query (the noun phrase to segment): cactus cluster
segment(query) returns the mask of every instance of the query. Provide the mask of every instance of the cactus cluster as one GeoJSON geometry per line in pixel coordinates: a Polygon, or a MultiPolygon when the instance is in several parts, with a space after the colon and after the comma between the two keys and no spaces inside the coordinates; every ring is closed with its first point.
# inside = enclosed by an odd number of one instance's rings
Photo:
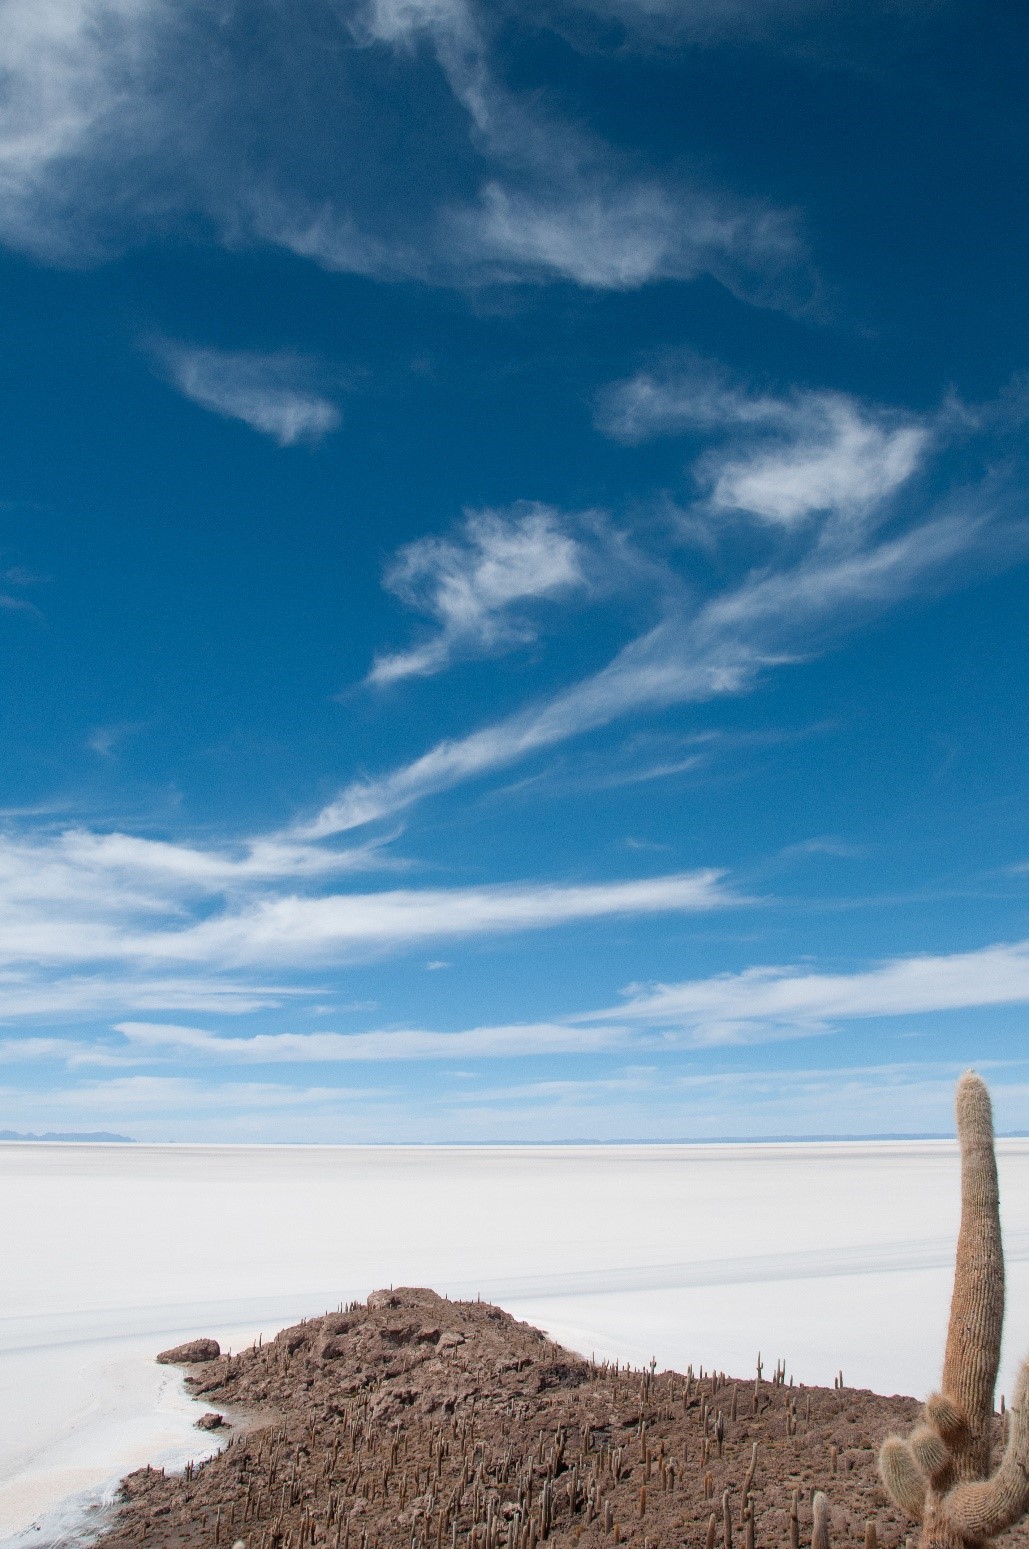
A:
{"type": "Polygon", "coordinates": [[[921,1549],[957,1549],[985,1543],[1019,1521],[1029,1509],[1029,1360],[1021,1368],[1009,1422],[1005,1454],[991,1475],[991,1435],[1004,1310],[1004,1272],[999,1209],[999,1194],[990,1098],[983,1081],[970,1071],[958,1083],[956,1110],[961,1157],[961,1217],[941,1391],[928,1398],[921,1422],[907,1439],[891,1435],[880,1451],[880,1477],[895,1503],[922,1526],[921,1549]]]}

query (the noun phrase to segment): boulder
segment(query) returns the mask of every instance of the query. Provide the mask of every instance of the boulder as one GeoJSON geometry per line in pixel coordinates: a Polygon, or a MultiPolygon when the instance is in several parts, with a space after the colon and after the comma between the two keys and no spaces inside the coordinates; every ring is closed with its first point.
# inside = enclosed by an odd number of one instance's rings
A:
{"type": "Polygon", "coordinates": [[[391,1309],[401,1306],[401,1301],[392,1290],[380,1290],[371,1292],[366,1300],[368,1308],[377,1310],[382,1309],[391,1309]]]}
{"type": "Polygon", "coordinates": [[[158,1364],[168,1364],[183,1365],[203,1363],[218,1359],[220,1355],[220,1347],[217,1341],[207,1338],[200,1338],[161,1352],[155,1357],[158,1364]]]}
{"type": "Polygon", "coordinates": [[[210,1431],[222,1428],[226,1423],[223,1415],[217,1412],[205,1412],[196,1422],[196,1427],[206,1431],[210,1431]]]}

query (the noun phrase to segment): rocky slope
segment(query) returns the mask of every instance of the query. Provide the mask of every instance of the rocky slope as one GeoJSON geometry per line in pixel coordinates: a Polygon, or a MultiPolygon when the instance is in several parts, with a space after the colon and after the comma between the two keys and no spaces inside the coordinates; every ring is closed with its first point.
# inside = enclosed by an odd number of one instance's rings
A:
{"type": "MultiPolygon", "coordinates": [[[[765,1549],[810,1541],[812,1493],[821,1488],[831,1500],[834,1545],[865,1545],[870,1521],[881,1549],[897,1549],[913,1530],[884,1497],[874,1470],[877,1446],[889,1429],[907,1429],[919,1409],[913,1398],[883,1398],[864,1391],[794,1387],[785,1373],[741,1380],[710,1373],[639,1372],[586,1361],[489,1304],[451,1302],[423,1289],[373,1293],[367,1303],[287,1329],[261,1348],[190,1364],[187,1381],[210,1413],[249,1414],[219,1455],[174,1477],[143,1469],[123,1482],[124,1501],[101,1549],[243,1546],[250,1549],[493,1549],[604,1549],[618,1543],[653,1549],[685,1545],[765,1549]]],[[[210,1344],[163,1354],[184,1361],[214,1354],[210,1344]]],[[[1029,1549],[1024,1525],[1005,1538],[1029,1549]]]]}

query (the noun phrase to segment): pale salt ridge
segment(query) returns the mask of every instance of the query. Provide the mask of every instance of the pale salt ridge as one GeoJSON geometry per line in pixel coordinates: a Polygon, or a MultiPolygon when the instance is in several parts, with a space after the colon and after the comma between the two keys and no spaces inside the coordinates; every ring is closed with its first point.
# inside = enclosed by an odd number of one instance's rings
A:
{"type": "MultiPolygon", "coordinates": [[[[231,1347],[387,1283],[426,1284],[453,1295],[491,1298],[584,1353],[683,1367],[689,1362],[749,1374],[759,1348],[770,1365],[781,1355],[798,1381],[828,1383],[842,1365],[848,1384],[922,1394],[939,1379],[958,1211],[956,1147],[943,1141],[801,1145],[472,1148],[0,1146],[7,1315],[0,1320],[0,1530],[5,1544],[53,1541],[90,1525],[87,1503],[111,1496],[123,1472],[148,1460],[174,1468],[210,1449],[175,1373],[152,1363],[157,1350],[192,1335],[209,1333],[231,1347]]],[[[1029,1140],[998,1145],[1010,1286],[1002,1390],[1029,1344],[1029,1140]]]]}

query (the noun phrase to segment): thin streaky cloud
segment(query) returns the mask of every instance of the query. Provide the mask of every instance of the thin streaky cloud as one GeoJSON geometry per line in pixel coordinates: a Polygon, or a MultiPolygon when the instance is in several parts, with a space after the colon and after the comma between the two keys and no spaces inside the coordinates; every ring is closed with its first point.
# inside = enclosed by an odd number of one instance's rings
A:
{"type": "Polygon", "coordinates": [[[13,905],[0,894],[0,1016],[8,1019],[109,1012],[204,1011],[238,1015],[283,1005],[299,994],[324,1003],[325,987],[291,981],[289,976],[373,961],[433,943],[560,928],[591,921],[747,907],[752,902],[731,889],[720,872],[710,871],[660,876],[639,881],[575,885],[525,884],[446,889],[413,889],[307,897],[264,893],[241,902],[232,890],[221,908],[168,908],[140,893],[114,907],[104,896],[13,905]],[[269,972],[286,975],[286,983],[268,983],[269,972]]]}
{"type": "Polygon", "coordinates": [[[423,942],[547,928],[597,918],[737,907],[748,902],[724,885],[721,872],[710,870],[635,881],[577,885],[493,885],[471,888],[403,890],[310,897],[284,896],[229,909],[182,928],[143,928],[142,922],[80,916],[60,919],[49,909],[24,918],[8,910],[0,951],[1,964],[81,964],[92,962],[199,965],[224,969],[273,964],[295,966],[363,959],[423,942]]]}
{"type": "Polygon", "coordinates": [[[326,395],[313,389],[305,380],[312,375],[312,362],[288,352],[268,353],[217,350],[165,341],[154,347],[155,357],[168,379],[186,398],[223,417],[239,420],[284,447],[315,443],[341,425],[340,409],[326,395]]]}
{"type": "Polygon", "coordinates": [[[269,982],[269,973],[300,973],[427,947],[428,943],[555,928],[590,920],[743,907],[750,903],[715,869],[637,879],[582,883],[499,883],[473,887],[340,891],[339,878],[356,870],[389,871],[404,863],[380,855],[378,844],[345,848],[269,836],[212,848],[81,829],[0,837],[0,1015],[11,1018],[109,1011],[204,1010],[239,1014],[283,1004],[301,992],[325,1001],[326,989],[269,982]]]}
{"type": "MultiPolygon", "coordinates": [[[[538,92],[512,90],[503,83],[490,11],[472,4],[317,3],[283,26],[271,15],[258,50],[241,40],[237,16],[223,17],[217,51],[210,48],[208,7],[161,0],[9,0],[0,52],[6,88],[0,119],[0,233],[12,247],[55,262],[94,262],[167,230],[170,221],[200,219],[230,248],[255,239],[275,244],[329,268],[389,282],[412,280],[460,287],[566,281],[591,289],[619,290],[709,273],[746,300],[796,309],[813,290],[808,257],[796,214],[643,165],[547,106],[538,92]],[[405,177],[425,167],[415,153],[396,170],[397,144],[362,106],[386,50],[417,86],[429,51],[446,90],[467,116],[463,157],[470,156],[475,177],[448,176],[460,128],[442,127],[425,203],[404,198],[405,177]],[[289,77],[324,110],[313,117],[283,111],[280,79],[289,77]],[[327,87],[323,67],[327,36],[336,50],[338,80],[327,87]]],[[[269,402],[265,391],[234,417],[294,440],[326,433],[330,404],[269,402]]],[[[225,414],[226,389],[204,383],[202,402],[225,414]]]]}
{"type": "Polygon", "coordinates": [[[283,983],[270,985],[230,979],[211,973],[189,976],[146,973],[131,975],[111,973],[97,963],[87,972],[56,975],[27,966],[15,972],[0,972],[0,1016],[10,1020],[64,1017],[116,1016],[131,1011],[142,1014],[179,1013],[242,1016],[265,1010],[280,1008],[291,1000],[314,993],[302,987],[283,983]]]}
{"type": "Polygon", "coordinates": [[[991,945],[971,952],[899,958],[853,974],[829,973],[782,967],[754,967],[741,973],[638,990],[616,1007],[584,1016],[581,1021],[607,1020],[653,1028],[692,1029],[708,1041],[750,1041],[749,1035],[772,1034],[776,1028],[826,1027],[837,1021],[878,1017],[899,1017],[1029,1002],[1029,940],[991,945]]]}
{"type": "Polygon", "coordinates": [[[8,612],[25,614],[41,620],[45,617],[43,612],[30,600],[7,593],[0,593],[0,610],[8,612]]]}
{"type": "Polygon", "coordinates": [[[505,1058],[526,1054],[587,1054],[606,1049],[668,1050],[768,1042],[820,1034],[842,1021],[903,1017],[1029,1003],[1029,939],[955,954],[925,954],[896,959],[848,974],[775,966],[632,991],[618,1005],[542,1023],[477,1028],[462,1032],[385,1031],[360,1034],[288,1034],[222,1038],[197,1030],[136,1023],[118,1024],[118,1032],[147,1045],[182,1043],[220,1057],[304,1059],[413,1059],[463,1057],[505,1058]],[[588,1035],[607,1026],[606,1042],[591,1043],[588,1035]]]}
{"type": "Polygon", "coordinates": [[[569,280],[587,289],[602,291],[634,290],[658,280],[692,280],[708,272],[748,299],[782,302],[788,284],[775,285],[776,270],[788,275],[800,265],[802,250],[793,222],[784,213],[723,208],[712,195],[609,175],[566,182],[549,191],[511,189],[494,180],[483,186],[477,206],[452,214],[455,241],[469,265],[495,280],[569,280]]]}
{"type": "MultiPolygon", "coordinates": [[[[164,1024],[126,1021],[115,1024],[115,1029],[137,1050],[184,1051],[220,1061],[250,1063],[332,1063],[517,1058],[545,1055],[588,1055],[621,1048],[625,1040],[621,1032],[553,1024],[493,1026],[443,1033],[415,1029],[348,1034],[330,1033],[302,1034],[294,1033],[218,1036],[201,1029],[164,1024]]],[[[50,1057],[50,1046],[60,1040],[39,1040],[48,1047],[40,1057],[50,1057]]]]}
{"type": "Polygon", "coordinates": [[[819,655],[854,626],[919,590],[957,578],[957,564],[1001,541],[1024,550],[1025,523],[1008,521],[1011,491],[989,474],[977,485],[955,491],[919,517],[897,510],[897,496],[926,467],[933,447],[932,429],[835,393],[756,398],[721,378],[713,390],[705,377],[703,423],[725,426],[734,434],[697,465],[709,489],[708,514],[720,507],[755,515],[771,529],[771,551],[765,561],[701,603],[692,603],[684,589],[664,584],[665,617],[622,649],[605,668],[550,697],[463,737],[440,742],[415,760],[381,776],[352,781],[312,819],[294,824],[292,835],[309,842],[396,815],[418,801],[505,768],[542,751],[631,715],[750,692],[771,669],[819,655]],[[778,428],[775,443],[750,441],[753,416],[778,428]]]}
{"type": "MultiPolygon", "coordinates": [[[[355,1032],[217,1034],[197,1026],[125,1019],[113,1025],[122,1042],[40,1038],[0,1041],[0,1061],[25,1063],[61,1061],[73,1067],[136,1062],[182,1055],[228,1064],[411,1062],[631,1053],[636,1057],[788,1041],[831,1033],[838,1024],[854,1020],[893,1019],[1029,1003],[1029,940],[995,944],[965,953],[912,955],[844,974],[786,966],[757,967],[738,973],[630,990],[618,1005],[541,1022],[488,1025],[446,1032],[414,1028],[355,1032]]],[[[729,1078],[698,1074],[693,1080],[715,1082],[729,1078]]]]}
{"type": "Polygon", "coordinates": [[[840,552],[817,549],[784,570],[754,573],[735,589],[714,597],[689,618],[676,611],[621,650],[605,669],[547,700],[462,738],[441,742],[413,762],[379,778],[353,782],[311,820],[298,822],[292,832],[300,840],[316,840],[397,815],[415,802],[509,766],[540,751],[633,714],[649,713],[675,704],[698,703],[751,690],[764,672],[825,648],[825,640],[912,591],[975,548],[985,522],[974,512],[937,516],[901,536],[840,552]]]}
{"type": "Polygon", "coordinates": [[[683,364],[638,372],[631,377],[608,385],[597,394],[595,424],[602,433],[631,446],[658,437],[703,432],[723,432],[729,429],[787,431],[801,429],[810,418],[810,400],[824,395],[799,392],[787,395],[759,391],[739,382],[717,362],[690,356],[683,364]]]}
{"type": "MultiPolygon", "coordinates": [[[[596,137],[549,112],[539,95],[523,98],[500,83],[493,67],[483,19],[469,0],[373,0],[358,12],[358,34],[405,53],[428,38],[454,97],[469,115],[473,141],[494,170],[481,183],[478,199],[440,212],[438,247],[474,282],[569,280],[591,290],[629,290],[660,279],[691,279],[708,272],[745,297],[764,303],[792,305],[808,258],[793,213],[731,198],[642,174],[596,137]]],[[[353,249],[353,235],[342,246],[353,249]]]]}
{"type": "MultiPolygon", "coordinates": [[[[383,1088],[299,1087],[285,1083],[257,1082],[234,1082],[213,1086],[192,1077],[159,1075],[135,1075],[84,1083],[71,1089],[47,1091],[46,1107],[88,1111],[116,1111],[129,1115],[157,1112],[173,1115],[183,1113],[280,1109],[305,1109],[311,1106],[372,1100],[392,1095],[383,1088]]],[[[9,1100],[32,1101],[30,1093],[0,1090],[0,1094],[9,1100]]]]}
{"type": "Polygon", "coordinates": [[[310,882],[348,873],[394,869],[399,863],[382,853],[382,842],[344,848],[311,845],[262,836],[234,844],[204,847],[119,832],[101,832],[79,827],[49,833],[0,835],[0,910],[85,904],[116,915],[140,908],[151,914],[178,910],[185,898],[278,883],[310,882]]]}

